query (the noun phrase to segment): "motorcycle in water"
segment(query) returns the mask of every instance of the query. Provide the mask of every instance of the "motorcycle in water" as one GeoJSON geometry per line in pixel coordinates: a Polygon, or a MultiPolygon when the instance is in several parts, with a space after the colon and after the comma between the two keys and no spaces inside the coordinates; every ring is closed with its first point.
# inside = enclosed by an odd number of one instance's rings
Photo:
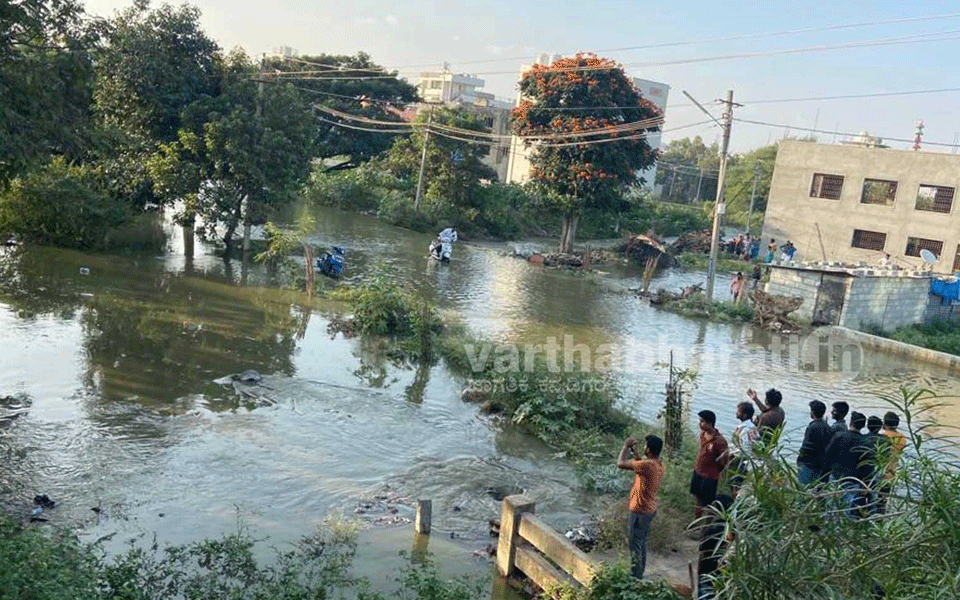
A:
{"type": "Polygon", "coordinates": [[[320,257],[316,259],[316,268],[320,273],[332,278],[338,278],[343,274],[345,260],[344,251],[340,246],[334,246],[331,252],[326,252],[320,257]]]}
{"type": "Polygon", "coordinates": [[[430,255],[434,260],[438,260],[442,263],[449,263],[452,253],[452,241],[436,239],[430,244],[429,251],[430,255]]]}

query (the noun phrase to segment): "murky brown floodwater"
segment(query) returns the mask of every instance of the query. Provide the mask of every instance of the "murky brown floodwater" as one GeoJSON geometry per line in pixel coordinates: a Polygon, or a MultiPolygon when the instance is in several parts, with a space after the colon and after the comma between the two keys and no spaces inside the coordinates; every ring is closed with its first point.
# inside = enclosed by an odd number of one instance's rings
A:
{"type": "MultiPolygon", "coordinates": [[[[398,367],[349,340],[327,333],[328,315],[297,306],[298,296],[269,287],[270,279],[260,266],[227,265],[198,246],[196,259],[186,260],[177,241],[160,257],[97,256],[46,248],[0,249],[0,395],[23,396],[22,416],[0,425],[0,449],[7,458],[0,470],[0,498],[27,508],[34,493],[47,493],[61,504],[50,517],[63,524],[84,524],[87,540],[119,532],[107,545],[116,549],[136,534],[157,532],[162,541],[182,542],[235,529],[238,513],[258,534],[289,541],[339,509],[351,517],[360,499],[384,493],[433,499],[435,535],[430,548],[454,570],[487,571],[487,563],[470,552],[486,545],[486,519],[498,515],[498,503],[485,490],[501,485],[522,488],[538,502],[538,512],[557,527],[574,524],[591,509],[591,498],[577,493],[573,469],[544,445],[515,430],[499,428],[459,399],[463,384],[440,366],[418,371],[398,367]],[[251,398],[212,381],[250,368],[266,375],[251,398]],[[461,541],[443,543],[452,531],[461,541]]],[[[670,359],[700,372],[692,407],[716,410],[723,431],[733,428],[733,409],[747,387],[777,387],[784,392],[791,441],[806,423],[807,401],[844,399],[869,413],[884,410],[875,395],[907,382],[957,396],[960,385],[937,369],[867,353],[858,374],[805,372],[769,352],[770,339],[749,327],[702,323],[655,310],[625,291],[640,284],[636,269],[610,268],[597,278],[541,269],[502,255],[511,245],[457,244],[453,264],[443,267],[425,257],[429,237],[393,228],[367,217],[320,210],[315,242],[347,248],[348,279],[362,279],[378,272],[406,283],[484,337],[504,342],[539,345],[558,340],[562,365],[564,335],[596,356],[614,351],[620,356],[618,378],[625,406],[643,419],[655,420],[666,374],[653,365],[670,359]]],[[[413,543],[412,525],[395,532],[378,529],[363,534],[358,570],[369,572],[413,543]]],[[[702,279],[702,273],[661,274],[654,286],[674,288],[702,279]]],[[[955,403],[938,414],[945,422],[960,425],[955,403]]]]}

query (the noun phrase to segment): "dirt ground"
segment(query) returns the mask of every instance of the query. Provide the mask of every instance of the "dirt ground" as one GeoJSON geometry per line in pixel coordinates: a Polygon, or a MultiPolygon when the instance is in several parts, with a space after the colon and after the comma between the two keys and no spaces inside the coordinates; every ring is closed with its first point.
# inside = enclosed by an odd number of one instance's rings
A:
{"type": "MultiPolygon", "coordinates": [[[[685,536],[674,544],[676,551],[669,549],[648,551],[645,578],[656,581],[663,581],[669,584],[690,587],[688,564],[692,563],[695,570],[698,557],[698,541],[685,536]]],[[[620,553],[616,551],[592,552],[590,556],[603,562],[614,562],[621,559],[628,560],[626,551],[620,553]]]]}

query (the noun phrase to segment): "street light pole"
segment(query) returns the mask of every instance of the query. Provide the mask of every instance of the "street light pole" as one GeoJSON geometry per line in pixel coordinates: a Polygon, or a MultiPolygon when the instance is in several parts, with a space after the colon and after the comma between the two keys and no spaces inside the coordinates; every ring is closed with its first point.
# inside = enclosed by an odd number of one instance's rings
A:
{"type": "Polygon", "coordinates": [[[760,162],[756,162],[755,164],[752,194],[751,195],[750,204],[746,226],[747,233],[751,233],[752,214],[754,210],[756,193],[759,172],[761,164],[760,162]]]}

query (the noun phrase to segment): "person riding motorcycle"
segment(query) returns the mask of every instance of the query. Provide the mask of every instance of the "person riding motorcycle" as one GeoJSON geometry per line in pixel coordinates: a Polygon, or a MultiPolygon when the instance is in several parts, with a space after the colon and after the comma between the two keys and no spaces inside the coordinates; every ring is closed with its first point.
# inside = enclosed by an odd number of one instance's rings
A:
{"type": "Polygon", "coordinates": [[[456,226],[452,226],[447,228],[440,232],[435,240],[431,244],[430,249],[439,261],[450,256],[443,257],[445,243],[447,247],[448,256],[453,242],[457,241],[458,235],[456,226]]]}

